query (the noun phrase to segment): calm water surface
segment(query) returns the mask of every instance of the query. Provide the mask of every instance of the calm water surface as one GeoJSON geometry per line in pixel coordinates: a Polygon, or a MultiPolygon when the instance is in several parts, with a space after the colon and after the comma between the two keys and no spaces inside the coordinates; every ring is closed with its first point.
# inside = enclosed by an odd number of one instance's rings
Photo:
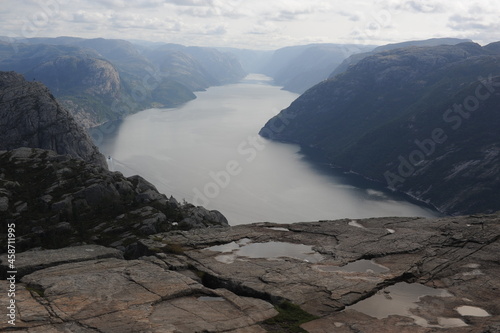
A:
{"type": "Polygon", "coordinates": [[[406,201],[369,183],[353,181],[341,173],[325,172],[309,163],[299,152],[299,146],[268,141],[258,136],[258,131],[270,118],[289,105],[298,95],[271,85],[268,77],[250,74],[242,83],[210,88],[204,92],[197,93],[197,99],[173,109],[149,109],[127,117],[105,140],[100,142],[100,148],[103,153],[112,157],[109,168],[127,175],[140,174],[155,185],[161,192],[192,203],[221,211],[229,220],[232,225],[263,221],[269,221],[286,223],[326,219],[375,217],[380,216],[434,216],[434,212],[406,201]]]}

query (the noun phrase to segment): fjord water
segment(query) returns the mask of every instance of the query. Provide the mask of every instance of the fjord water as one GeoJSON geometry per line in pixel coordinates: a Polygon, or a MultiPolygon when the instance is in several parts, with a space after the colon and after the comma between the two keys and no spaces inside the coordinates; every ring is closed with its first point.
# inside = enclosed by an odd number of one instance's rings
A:
{"type": "Polygon", "coordinates": [[[161,192],[192,203],[221,211],[233,225],[262,221],[289,223],[293,222],[345,218],[359,218],[385,216],[434,216],[433,211],[409,202],[369,183],[351,182],[352,178],[341,173],[328,172],[316,167],[301,155],[298,146],[265,140],[257,134],[266,121],[290,104],[299,95],[282,90],[270,84],[269,78],[261,75],[252,74],[240,83],[210,88],[206,91],[197,93],[197,99],[177,108],[165,109],[149,109],[128,117],[103,140],[96,140],[104,154],[113,158],[109,161],[111,171],[120,171],[127,176],[139,174],[155,185],[161,192]]]}

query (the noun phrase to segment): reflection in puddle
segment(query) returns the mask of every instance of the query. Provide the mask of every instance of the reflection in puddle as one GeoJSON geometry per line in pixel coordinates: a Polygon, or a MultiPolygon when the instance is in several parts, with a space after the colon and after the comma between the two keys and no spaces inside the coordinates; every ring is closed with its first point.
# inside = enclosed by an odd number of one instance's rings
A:
{"type": "Polygon", "coordinates": [[[309,262],[315,263],[323,260],[323,256],[312,249],[312,246],[282,242],[253,243],[248,239],[242,239],[242,240],[222,245],[214,246],[204,249],[207,250],[226,253],[214,258],[218,261],[229,264],[235,261],[238,257],[255,258],[276,259],[286,257],[298,259],[309,262]]]}
{"type": "MultiPolygon", "coordinates": [[[[456,318],[449,318],[439,317],[438,319],[438,323],[440,327],[446,328],[461,327],[468,326],[462,319],[456,318]]],[[[425,325],[420,325],[423,326],[425,325]]]]}
{"type": "Polygon", "coordinates": [[[454,309],[462,316],[470,316],[483,317],[487,317],[491,315],[486,311],[485,310],[478,307],[470,306],[460,306],[454,309]]]}
{"type": "Polygon", "coordinates": [[[387,267],[380,265],[371,260],[367,260],[363,259],[364,260],[359,260],[340,267],[338,266],[322,265],[317,267],[320,271],[329,272],[347,272],[370,273],[381,273],[389,271],[387,267]]]}
{"type": "Polygon", "coordinates": [[[279,231],[282,231],[289,232],[290,230],[286,228],[280,227],[268,227],[268,229],[279,231]]]}
{"type": "MultiPolygon", "coordinates": [[[[425,327],[433,327],[436,325],[430,325],[425,319],[412,314],[411,309],[418,309],[417,303],[421,297],[425,296],[448,297],[453,296],[444,289],[435,289],[419,284],[410,284],[403,282],[386,288],[371,297],[366,299],[346,308],[358,311],[370,316],[381,319],[386,318],[391,315],[399,315],[413,318],[416,324],[425,327]]],[[[436,318],[439,325],[438,327],[455,327],[468,326],[461,319],[455,318],[441,318],[436,318]]]]}
{"type": "Polygon", "coordinates": [[[353,220],[351,220],[348,224],[348,225],[359,228],[363,229],[367,229],[364,226],[357,222],[353,220]]]}

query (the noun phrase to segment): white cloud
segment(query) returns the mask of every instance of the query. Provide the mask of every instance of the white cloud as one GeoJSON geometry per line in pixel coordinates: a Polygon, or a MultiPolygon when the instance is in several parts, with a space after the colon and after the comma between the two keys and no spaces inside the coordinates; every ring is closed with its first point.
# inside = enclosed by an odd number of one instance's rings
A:
{"type": "Polygon", "coordinates": [[[348,1],[332,0],[137,0],[46,0],[42,1],[30,0],[21,1],[11,0],[2,0],[2,10],[0,14],[0,34],[11,36],[53,36],[68,35],[84,37],[138,38],[154,40],[169,41],[193,45],[240,46],[262,48],[273,48],[316,41],[348,43],[379,44],[415,39],[449,36],[476,39],[484,44],[500,38],[497,33],[499,28],[500,6],[497,0],[352,0],[348,1]]]}
{"type": "Polygon", "coordinates": [[[364,16],[362,12],[358,11],[351,11],[339,10],[335,12],[341,16],[348,18],[350,21],[357,22],[362,20],[364,16]]]}
{"type": "Polygon", "coordinates": [[[251,29],[247,30],[246,33],[251,34],[262,35],[266,35],[275,33],[279,32],[280,29],[277,27],[275,23],[271,22],[258,22],[258,23],[254,25],[251,29]]]}

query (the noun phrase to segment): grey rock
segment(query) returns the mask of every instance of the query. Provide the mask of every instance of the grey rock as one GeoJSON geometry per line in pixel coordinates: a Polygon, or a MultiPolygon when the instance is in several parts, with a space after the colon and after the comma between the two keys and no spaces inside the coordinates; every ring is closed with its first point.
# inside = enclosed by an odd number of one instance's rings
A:
{"type": "MultiPolygon", "coordinates": [[[[500,247],[500,214],[428,219],[424,218],[375,218],[355,221],[364,228],[353,225],[349,219],[306,223],[285,224],[261,223],[231,227],[197,229],[156,234],[140,242],[138,252],[151,252],[139,260],[104,259],[64,263],[63,259],[50,268],[35,267],[34,272],[24,276],[18,286],[19,328],[31,331],[39,328],[49,332],[65,328],[77,331],[91,327],[101,332],[272,332],[281,331],[261,322],[277,313],[265,299],[277,304],[285,299],[320,317],[301,326],[308,332],[388,332],[423,333],[454,332],[458,333],[495,332],[500,321],[500,311],[497,304],[500,296],[500,266],[498,262],[500,247]],[[391,297],[383,288],[402,281],[445,289],[451,294],[447,297],[431,296],[422,297],[411,312],[413,317],[398,315],[378,319],[346,307],[377,293],[391,297]],[[307,261],[285,252],[273,257],[242,255],[231,250],[219,251],[207,247],[229,243],[236,247],[255,243],[261,252],[269,242],[282,242],[307,245],[322,257],[307,261]],[[370,260],[387,268],[379,272],[372,270],[334,270],[339,267],[361,260],[370,260]],[[460,316],[455,309],[462,305],[474,305],[486,310],[491,315],[487,317],[460,316]],[[446,328],[438,324],[438,318],[461,318],[468,324],[464,327],[446,328]],[[418,326],[415,316],[425,319],[432,327],[418,326]],[[166,253],[176,246],[178,254],[166,253]]],[[[67,257],[73,248],[64,248],[43,256],[49,251],[38,251],[38,257],[31,257],[32,266],[48,258],[67,257]]],[[[136,213],[152,212],[147,208],[136,213]]]]}
{"type": "MultiPolygon", "coordinates": [[[[79,262],[104,258],[123,258],[122,253],[118,250],[97,245],[84,245],[82,246],[70,247],[63,250],[54,250],[28,251],[16,254],[15,265],[17,272],[16,277],[19,279],[24,276],[38,270],[49,267],[55,266],[66,263],[79,262]]],[[[2,270],[6,272],[8,265],[7,254],[2,254],[0,258],[2,270]]]]}
{"type": "MultiPolygon", "coordinates": [[[[0,216],[0,220],[9,220],[16,223],[16,236],[23,240],[17,243],[19,252],[35,247],[58,248],[83,242],[96,242],[102,245],[127,246],[142,237],[156,233],[179,229],[200,228],[223,225],[227,227],[227,221],[220,213],[186,204],[182,206],[158,192],[154,186],[138,175],[127,178],[118,172],[112,172],[90,163],[64,155],[59,155],[52,151],[32,148],[21,148],[8,151],[0,151],[0,172],[3,176],[0,184],[0,216]],[[177,222],[190,217],[193,222],[181,224],[177,222]],[[4,188],[6,183],[16,183],[14,187],[4,188]],[[68,227],[60,228],[58,223],[69,223],[68,227]],[[26,193],[31,193],[27,198],[26,193]]],[[[0,238],[0,248],[5,249],[6,238],[0,238]]]]}
{"type": "MultiPolygon", "coordinates": [[[[327,221],[281,225],[266,223],[239,226],[157,234],[142,242],[144,247],[160,249],[167,243],[176,244],[181,247],[188,263],[205,274],[212,287],[226,288],[234,292],[269,299],[275,302],[287,300],[299,305],[305,310],[323,318],[302,326],[311,332],[328,332],[334,323],[344,323],[346,333],[356,332],[348,327],[360,327],[360,332],[401,332],[400,323],[404,322],[409,332],[428,332],[408,318],[381,320],[358,313],[338,312],[345,307],[356,303],[384,288],[401,281],[416,282],[432,287],[444,288],[454,296],[445,299],[439,298],[424,302],[417,309],[427,321],[437,323],[438,317],[450,318],[456,316],[454,308],[465,303],[476,305],[488,311],[493,316],[466,322],[471,326],[462,332],[486,332],[489,326],[500,320],[500,313],[496,304],[500,294],[500,266],[496,258],[500,247],[500,214],[430,219],[422,218],[378,218],[357,220],[364,228],[350,225],[351,220],[327,221]],[[284,254],[274,258],[239,256],[230,248],[224,252],[206,250],[211,246],[232,243],[233,249],[248,242],[257,244],[261,254],[268,242],[282,242],[308,245],[323,257],[318,262],[308,261],[284,254]],[[381,272],[369,271],[335,271],[338,267],[368,259],[388,269],[381,272]],[[434,301],[444,305],[439,311],[432,308],[434,301]],[[273,230],[269,227],[279,227],[290,231],[273,230]]],[[[437,327],[433,332],[442,331],[437,327]]]]}
{"type": "MultiPolygon", "coordinates": [[[[24,277],[19,285],[17,328],[31,331],[43,327],[44,332],[56,331],[64,327],[72,331],[91,332],[189,332],[262,332],[255,324],[273,316],[277,313],[271,304],[261,300],[238,296],[226,290],[220,289],[212,290],[179,273],[167,270],[149,261],[137,260],[102,259],[65,264],[37,271],[24,277]]],[[[3,321],[0,325],[0,329],[5,329],[7,324],[3,321]]],[[[3,287],[6,281],[1,281],[3,287]]]]}
{"type": "Polygon", "coordinates": [[[0,149],[9,150],[22,147],[39,148],[53,150],[60,154],[66,154],[95,164],[107,169],[107,164],[104,157],[93,143],[90,138],[76,122],[67,110],[62,107],[43,84],[36,82],[28,82],[19,74],[12,72],[0,72],[0,149]]]}
{"type": "Polygon", "coordinates": [[[22,202],[18,204],[16,202],[15,208],[18,213],[27,211],[28,209],[28,204],[26,202],[22,202]]]}
{"type": "Polygon", "coordinates": [[[195,207],[191,205],[187,205],[184,211],[187,213],[188,217],[180,221],[180,225],[186,226],[190,229],[193,228],[203,228],[216,225],[221,226],[230,226],[227,220],[218,210],[208,210],[202,206],[195,207]]]}
{"type": "Polygon", "coordinates": [[[8,197],[6,197],[2,196],[1,198],[0,196],[0,211],[6,212],[9,208],[9,201],[8,197]]]}

